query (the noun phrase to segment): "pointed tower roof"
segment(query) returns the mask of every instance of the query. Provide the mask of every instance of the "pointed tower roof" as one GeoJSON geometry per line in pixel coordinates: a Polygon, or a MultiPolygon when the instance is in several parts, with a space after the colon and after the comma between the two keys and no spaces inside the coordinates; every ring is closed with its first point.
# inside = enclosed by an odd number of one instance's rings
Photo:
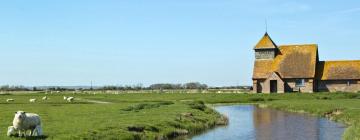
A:
{"type": "Polygon", "coordinates": [[[254,48],[255,49],[270,49],[277,48],[276,44],[274,43],[270,37],[267,32],[264,34],[264,35],[254,48]]]}

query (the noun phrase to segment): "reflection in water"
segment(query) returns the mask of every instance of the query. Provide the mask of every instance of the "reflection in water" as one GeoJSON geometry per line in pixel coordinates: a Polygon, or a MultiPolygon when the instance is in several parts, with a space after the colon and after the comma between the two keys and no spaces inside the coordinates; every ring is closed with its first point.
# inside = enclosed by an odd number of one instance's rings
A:
{"type": "Polygon", "coordinates": [[[217,128],[206,133],[192,138],[194,140],[339,140],[344,130],[343,126],[337,123],[335,123],[323,118],[319,118],[302,114],[292,113],[270,109],[265,109],[259,108],[249,105],[238,105],[234,106],[226,106],[216,107],[215,109],[221,113],[227,115],[231,123],[227,126],[217,128]]]}

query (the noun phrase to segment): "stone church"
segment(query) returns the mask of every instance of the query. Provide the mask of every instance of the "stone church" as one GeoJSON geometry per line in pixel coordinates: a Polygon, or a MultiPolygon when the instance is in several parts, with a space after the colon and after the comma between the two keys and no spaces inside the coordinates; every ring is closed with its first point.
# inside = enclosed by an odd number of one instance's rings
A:
{"type": "Polygon", "coordinates": [[[296,92],[306,92],[310,93],[315,92],[360,92],[360,60],[338,61],[319,61],[318,47],[317,44],[280,45],[276,45],[267,33],[265,34],[254,48],[255,54],[255,59],[253,73],[253,92],[258,93],[273,93],[296,92]]]}

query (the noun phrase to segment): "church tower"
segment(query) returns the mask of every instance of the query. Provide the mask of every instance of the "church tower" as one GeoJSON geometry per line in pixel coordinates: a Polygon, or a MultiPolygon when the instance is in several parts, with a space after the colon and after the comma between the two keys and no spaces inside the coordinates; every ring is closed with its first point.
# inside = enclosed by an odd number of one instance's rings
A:
{"type": "Polygon", "coordinates": [[[255,58],[256,60],[267,59],[274,59],[276,56],[278,52],[278,49],[276,45],[272,40],[268,34],[267,31],[265,34],[257,44],[254,48],[255,54],[255,58]]]}

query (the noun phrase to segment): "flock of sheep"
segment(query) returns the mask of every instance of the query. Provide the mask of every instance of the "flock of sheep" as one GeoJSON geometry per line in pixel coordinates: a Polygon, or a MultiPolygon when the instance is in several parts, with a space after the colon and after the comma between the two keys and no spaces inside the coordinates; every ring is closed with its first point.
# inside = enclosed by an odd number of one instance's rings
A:
{"type": "MultiPolygon", "coordinates": [[[[13,121],[13,126],[10,126],[8,127],[7,136],[14,136],[18,135],[19,137],[26,136],[27,136],[27,132],[30,131],[30,132],[28,136],[43,136],[43,134],[41,124],[41,120],[39,115],[34,113],[29,113],[22,111],[16,111],[15,114],[13,121]]],[[[73,97],[67,97],[65,96],[62,98],[68,102],[73,102],[75,98],[73,97]]],[[[29,102],[33,103],[37,102],[36,101],[35,97],[34,99],[29,99],[29,102]]],[[[12,99],[7,99],[6,102],[13,102],[16,100],[12,99]]],[[[41,99],[43,100],[47,100],[50,99],[46,96],[45,96],[41,99]]]]}
{"type": "MultiPolygon", "coordinates": [[[[74,97],[68,97],[64,96],[63,99],[69,102],[73,102],[74,101],[74,97]]],[[[31,98],[33,99],[29,99],[30,104],[31,103],[34,103],[38,100],[35,98],[31,98]]],[[[12,99],[7,99],[6,102],[13,102],[16,100],[12,99]]],[[[47,100],[50,99],[46,96],[45,96],[41,99],[43,100],[47,100]]]]}

